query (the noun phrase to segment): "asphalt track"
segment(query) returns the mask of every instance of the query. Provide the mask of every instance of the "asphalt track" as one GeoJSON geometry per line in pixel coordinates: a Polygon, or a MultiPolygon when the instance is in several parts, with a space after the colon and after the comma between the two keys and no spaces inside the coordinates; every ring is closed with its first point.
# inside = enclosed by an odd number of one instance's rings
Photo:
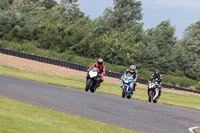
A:
{"type": "Polygon", "coordinates": [[[70,114],[79,116],[90,119],[107,123],[140,132],[147,133],[189,133],[188,128],[198,126],[200,125],[200,110],[191,109],[180,107],[170,106],[158,104],[150,103],[143,101],[132,99],[124,99],[119,96],[108,95],[99,93],[92,93],[70,88],[54,86],[37,82],[0,75],[0,95],[14,99],[18,101],[51,109],[58,111],[65,112],[70,114]]]}

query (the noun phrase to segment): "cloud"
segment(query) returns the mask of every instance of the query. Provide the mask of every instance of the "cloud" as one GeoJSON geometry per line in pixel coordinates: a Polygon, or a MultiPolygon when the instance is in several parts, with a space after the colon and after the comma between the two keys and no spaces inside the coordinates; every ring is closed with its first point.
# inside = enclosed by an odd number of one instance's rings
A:
{"type": "Polygon", "coordinates": [[[184,7],[182,6],[186,7],[195,8],[200,8],[200,1],[198,0],[153,0],[157,3],[156,4],[164,6],[179,7],[184,7]]]}

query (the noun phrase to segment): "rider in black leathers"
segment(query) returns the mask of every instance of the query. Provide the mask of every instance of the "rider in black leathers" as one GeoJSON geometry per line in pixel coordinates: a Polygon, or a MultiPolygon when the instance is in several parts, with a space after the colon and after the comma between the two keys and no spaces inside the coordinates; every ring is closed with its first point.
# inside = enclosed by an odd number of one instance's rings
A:
{"type": "Polygon", "coordinates": [[[158,85],[159,89],[159,96],[158,97],[162,96],[161,95],[162,87],[162,75],[161,75],[159,70],[156,70],[154,74],[152,74],[150,81],[154,80],[152,79],[157,80],[157,82],[159,86],[158,85]]]}

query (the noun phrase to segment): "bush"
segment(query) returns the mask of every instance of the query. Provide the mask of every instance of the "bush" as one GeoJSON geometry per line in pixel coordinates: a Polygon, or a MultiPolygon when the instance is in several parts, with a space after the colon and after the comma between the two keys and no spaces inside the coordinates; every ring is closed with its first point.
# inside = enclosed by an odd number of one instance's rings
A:
{"type": "Polygon", "coordinates": [[[169,75],[163,75],[163,81],[166,83],[178,86],[185,87],[189,87],[194,86],[197,82],[198,81],[194,80],[188,78],[184,76],[180,77],[177,77],[169,75]]]}
{"type": "Polygon", "coordinates": [[[195,85],[195,89],[200,90],[200,81],[195,85]]]}

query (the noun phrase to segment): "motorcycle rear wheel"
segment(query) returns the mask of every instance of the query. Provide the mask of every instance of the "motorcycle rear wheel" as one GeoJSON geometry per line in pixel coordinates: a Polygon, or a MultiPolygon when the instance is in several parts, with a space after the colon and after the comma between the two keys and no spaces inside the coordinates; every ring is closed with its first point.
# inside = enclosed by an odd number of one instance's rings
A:
{"type": "Polygon", "coordinates": [[[154,101],[153,99],[153,103],[157,103],[157,97],[154,101]]]}
{"type": "Polygon", "coordinates": [[[94,88],[90,88],[90,90],[93,94],[96,90],[95,86],[94,88]]]}
{"type": "Polygon", "coordinates": [[[127,99],[131,99],[131,94],[127,96],[127,99]]]}

